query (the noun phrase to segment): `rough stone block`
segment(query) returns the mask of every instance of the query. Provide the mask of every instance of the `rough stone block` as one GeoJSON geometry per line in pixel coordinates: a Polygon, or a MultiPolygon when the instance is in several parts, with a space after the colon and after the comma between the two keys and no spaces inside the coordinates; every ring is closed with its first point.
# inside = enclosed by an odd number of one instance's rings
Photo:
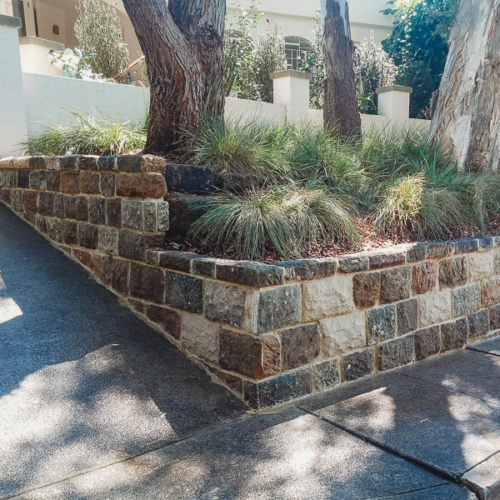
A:
{"type": "Polygon", "coordinates": [[[145,314],[149,320],[162,327],[163,332],[173,338],[178,339],[181,337],[181,317],[178,312],[168,308],[154,305],[147,304],[145,310],[145,314]]]}
{"type": "Polygon", "coordinates": [[[384,271],[381,274],[381,280],[380,301],[382,305],[407,299],[411,296],[411,266],[406,266],[404,267],[400,267],[384,271]]]}
{"type": "Polygon", "coordinates": [[[232,282],[257,288],[261,287],[265,287],[283,284],[284,282],[285,271],[282,267],[252,262],[218,261],[216,267],[216,277],[220,280],[232,282]]]}
{"type": "Polygon", "coordinates": [[[262,290],[255,293],[257,300],[256,308],[252,309],[252,331],[259,333],[271,331],[298,323],[301,317],[301,291],[299,285],[290,285],[268,290],[262,290]]]}
{"type": "Polygon", "coordinates": [[[377,271],[372,273],[364,273],[353,276],[353,296],[356,307],[361,309],[370,308],[376,305],[379,299],[381,284],[381,274],[377,271]]]}
{"type": "Polygon", "coordinates": [[[368,348],[347,355],[342,357],[341,361],[344,381],[354,381],[372,374],[374,371],[375,353],[374,348],[368,348]]]}
{"type": "Polygon", "coordinates": [[[419,243],[414,246],[408,249],[407,254],[407,262],[411,263],[424,261],[426,258],[426,252],[427,246],[428,245],[419,243]]]}
{"type": "Polygon", "coordinates": [[[396,337],[397,332],[396,311],[396,306],[394,305],[387,306],[374,309],[367,311],[368,327],[368,344],[376,344],[389,339],[396,337]]]}
{"type": "Polygon", "coordinates": [[[277,263],[276,265],[285,269],[285,280],[288,282],[304,281],[309,280],[319,279],[331,276],[335,274],[338,265],[336,260],[332,258],[325,258],[323,259],[307,259],[277,263]]]}
{"type": "Polygon", "coordinates": [[[117,229],[110,227],[104,226],[100,226],[98,230],[98,247],[99,251],[105,252],[113,254],[118,254],[118,247],[119,233],[117,229]]]}
{"type": "Polygon", "coordinates": [[[97,165],[97,169],[100,171],[109,171],[116,170],[117,168],[117,157],[115,156],[101,156],[98,158],[97,165]]]}
{"type": "Polygon", "coordinates": [[[114,198],[112,199],[106,199],[106,215],[107,225],[117,227],[121,227],[122,223],[121,210],[121,198],[114,198]]]}
{"type": "Polygon", "coordinates": [[[156,260],[155,264],[168,269],[190,273],[191,271],[192,261],[203,257],[197,254],[190,252],[184,252],[172,250],[173,251],[158,251],[154,257],[151,255],[149,257],[156,260]]]}
{"type": "Polygon", "coordinates": [[[455,289],[452,292],[452,318],[457,318],[463,316],[467,316],[481,309],[481,287],[479,284],[475,284],[464,287],[455,289]]]}
{"type": "Polygon", "coordinates": [[[481,300],[483,308],[488,308],[495,305],[500,303],[500,278],[494,278],[481,283],[481,300]]]}
{"type": "Polygon", "coordinates": [[[56,192],[60,190],[60,172],[58,171],[46,171],[45,174],[47,189],[51,191],[56,191],[56,192]]]}
{"type": "Polygon", "coordinates": [[[290,370],[310,363],[318,357],[321,353],[321,336],[317,324],[303,325],[288,329],[282,331],[282,362],[283,370],[290,370]]]}
{"type": "Polygon", "coordinates": [[[471,282],[478,281],[491,278],[494,273],[494,251],[489,251],[487,252],[482,252],[472,253],[468,255],[469,273],[469,278],[471,282]]]}
{"type": "Polygon", "coordinates": [[[353,277],[350,275],[337,275],[333,277],[314,281],[303,284],[304,322],[313,321],[327,317],[349,313],[355,310],[355,305],[353,295],[353,277]]]}
{"type": "Polygon", "coordinates": [[[493,249],[494,247],[494,238],[485,236],[483,237],[478,238],[479,249],[480,253],[482,251],[488,251],[493,249]]]}
{"type": "Polygon", "coordinates": [[[150,198],[159,199],[163,199],[167,192],[165,180],[161,174],[153,173],[148,173],[144,174],[116,174],[116,196],[129,197],[145,199],[150,198]]]}
{"type": "Polygon", "coordinates": [[[61,235],[61,224],[59,220],[54,218],[46,218],[46,232],[49,237],[52,241],[58,242],[62,242],[61,235]]]}
{"type": "Polygon", "coordinates": [[[320,325],[324,340],[323,345],[325,356],[331,357],[357,349],[361,347],[365,347],[367,342],[366,333],[366,320],[364,312],[354,312],[354,313],[321,320],[320,325]]]}
{"type": "Polygon", "coordinates": [[[340,365],[338,359],[332,359],[313,365],[312,369],[313,373],[313,384],[315,392],[322,392],[341,384],[340,365]]]}
{"type": "Polygon", "coordinates": [[[459,320],[441,325],[442,350],[443,352],[461,348],[466,345],[468,337],[468,326],[466,317],[459,320]]]}
{"type": "Polygon", "coordinates": [[[19,189],[12,189],[10,194],[11,198],[11,205],[13,209],[17,212],[23,212],[24,208],[23,201],[23,190],[19,189]]]}
{"type": "Polygon", "coordinates": [[[46,157],[44,158],[45,162],[45,168],[49,170],[54,170],[58,171],[61,170],[60,163],[60,157],[46,157]]]}
{"type": "Polygon", "coordinates": [[[160,269],[150,266],[132,262],[130,270],[130,278],[129,289],[132,296],[157,303],[164,303],[165,289],[165,281],[164,272],[160,269]]]}
{"type": "Polygon", "coordinates": [[[488,309],[484,309],[480,311],[472,314],[468,317],[469,329],[469,337],[477,337],[485,335],[489,332],[490,322],[490,318],[488,309]]]}
{"type": "Polygon", "coordinates": [[[43,169],[47,168],[46,164],[45,157],[41,156],[34,156],[29,158],[29,168],[32,169],[43,169]]]}
{"type": "Polygon", "coordinates": [[[39,195],[39,203],[38,210],[41,215],[50,216],[54,216],[54,209],[55,193],[49,192],[40,192],[39,195]]]}
{"type": "Polygon", "coordinates": [[[84,223],[80,223],[78,230],[78,237],[79,245],[86,248],[91,249],[97,249],[98,241],[98,228],[91,224],[84,223]]]}
{"type": "Polygon", "coordinates": [[[422,328],[442,323],[451,319],[451,292],[448,290],[440,292],[435,292],[423,295],[419,297],[419,302],[420,324],[422,328]]]}
{"type": "Polygon", "coordinates": [[[190,195],[182,193],[168,193],[167,200],[169,213],[168,232],[168,237],[182,236],[186,235],[191,225],[207,212],[207,207],[202,198],[197,196],[190,195]]]}
{"type": "Polygon", "coordinates": [[[68,220],[61,220],[61,228],[62,242],[68,245],[78,245],[78,223],[74,221],[68,220]]]}
{"type": "Polygon", "coordinates": [[[166,294],[165,303],[173,307],[200,314],[203,312],[203,280],[196,277],[168,271],[166,271],[166,294]]]}
{"type": "MultiPolygon", "coordinates": [[[[18,187],[18,172],[16,171],[2,171],[2,182],[5,187],[18,187]]],[[[41,171],[41,175],[45,172],[41,171]]],[[[31,178],[31,174],[30,172],[30,176],[31,178]]]]}
{"type": "Polygon", "coordinates": [[[157,219],[157,202],[153,201],[144,201],[143,204],[144,215],[143,224],[143,229],[146,231],[156,231],[158,226],[157,219]]]}
{"type": "Polygon", "coordinates": [[[35,217],[35,224],[38,230],[43,233],[46,233],[46,218],[38,214],[36,214],[35,217]]]}
{"type": "Polygon", "coordinates": [[[93,196],[88,198],[88,206],[89,222],[96,224],[105,224],[106,222],[105,200],[101,197],[93,196]]]}
{"type": "Polygon", "coordinates": [[[406,257],[405,252],[394,252],[386,251],[388,252],[370,254],[369,259],[370,269],[373,270],[386,268],[391,267],[400,266],[406,262],[406,257]]]}
{"type": "Polygon", "coordinates": [[[111,283],[114,290],[124,295],[128,294],[129,281],[130,271],[130,262],[120,259],[113,258],[112,265],[112,279],[111,283]]]}
{"type": "Polygon", "coordinates": [[[60,193],[56,193],[55,195],[54,202],[54,212],[55,216],[61,219],[65,218],[66,217],[65,212],[65,201],[66,195],[60,193]]]}
{"type": "Polygon", "coordinates": [[[339,270],[344,273],[352,273],[366,271],[369,269],[369,261],[368,256],[348,256],[344,257],[339,257],[339,270]]]}
{"type": "Polygon", "coordinates": [[[79,178],[80,172],[61,172],[60,181],[60,188],[61,192],[69,194],[76,194],[80,193],[79,178]]]}
{"type": "Polygon", "coordinates": [[[413,362],[414,352],[414,336],[411,334],[383,344],[378,345],[378,369],[381,371],[385,371],[407,365],[413,362]]]}
{"type": "Polygon", "coordinates": [[[36,171],[31,171],[29,175],[29,185],[30,189],[42,190],[46,190],[47,186],[45,176],[45,171],[41,170],[34,170],[36,171]]]}
{"type": "Polygon", "coordinates": [[[104,254],[93,252],[91,256],[91,263],[90,267],[95,275],[103,284],[108,285],[110,284],[112,275],[112,255],[104,254]]]}
{"type": "Polygon", "coordinates": [[[144,229],[144,206],[142,201],[122,200],[122,225],[127,228],[134,229],[139,231],[144,229]]]}
{"type": "Polygon", "coordinates": [[[244,288],[215,281],[206,281],[204,293],[204,313],[210,319],[223,322],[235,326],[243,326],[245,318],[245,306],[247,293],[244,288]]]}
{"type": "Polygon", "coordinates": [[[415,265],[412,270],[412,289],[414,294],[423,294],[435,288],[437,283],[438,265],[436,262],[431,261],[415,265]]]}
{"type": "Polygon", "coordinates": [[[65,196],[64,199],[64,217],[68,219],[76,219],[76,197],[72,196],[65,196]]]}
{"type": "Polygon", "coordinates": [[[219,343],[220,325],[209,321],[205,317],[187,313],[182,313],[181,334],[181,343],[183,348],[201,358],[216,364],[219,357],[219,343]]]}
{"type": "Polygon", "coordinates": [[[23,193],[23,206],[25,214],[33,215],[38,212],[38,192],[34,191],[24,190],[23,193]]]}
{"type": "Polygon", "coordinates": [[[79,184],[81,193],[92,194],[100,194],[100,177],[99,173],[88,171],[84,171],[80,173],[79,184]]]}
{"type": "Polygon", "coordinates": [[[190,193],[195,193],[210,192],[215,190],[216,182],[216,177],[215,173],[211,168],[203,166],[181,165],[168,163],[164,174],[168,190],[174,191],[182,191],[190,193]]]}
{"type": "Polygon", "coordinates": [[[78,196],[74,198],[75,208],[75,218],[80,221],[88,221],[89,215],[88,202],[88,198],[85,196],[78,196]]]}
{"type": "Polygon", "coordinates": [[[439,353],[441,349],[441,343],[440,330],[439,326],[434,326],[417,331],[414,335],[415,351],[415,357],[416,361],[421,361],[439,353]]]}
{"type": "Polygon", "coordinates": [[[162,231],[168,231],[169,229],[170,222],[169,207],[169,203],[161,201],[157,203],[157,207],[158,229],[162,231]]]}
{"type": "Polygon", "coordinates": [[[83,171],[88,170],[97,170],[98,160],[99,160],[99,156],[91,155],[88,155],[84,156],[80,156],[79,160],[78,161],[78,169],[83,171]]]}
{"type": "Polygon", "coordinates": [[[434,259],[443,258],[449,256],[453,254],[455,250],[455,246],[453,242],[437,242],[439,243],[434,243],[427,245],[426,250],[426,258],[430,259],[434,259]]]}
{"type": "MultiPolygon", "coordinates": [[[[25,170],[21,170],[19,171],[18,172],[18,186],[19,188],[28,189],[29,187],[29,180],[30,172],[25,170]]],[[[5,178],[5,172],[0,172],[0,185],[6,185],[5,178]]]]}
{"type": "Polygon", "coordinates": [[[493,331],[500,329],[500,305],[499,305],[492,307],[490,310],[490,329],[493,331]]]}
{"type": "Polygon", "coordinates": [[[219,365],[222,369],[235,372],[248,377],[259,380],[271,376],[278,374],[280,371],[280,344],[278,338],[272,335],[267,335],[256,337],[243,333],[223,329],[220,333],[219,354],[219,365]]]}
{"type": "Polygon", "coordinates": [[[401,302],[397,304],[397,311],[398,333],[401,336],[416,330],[418,327],[418,299],[412,299],[407,301],[401,302]]]}
{"type": "Polygon", "coordinates": [[[120,256],[137,260],[144,260],[145,253],[146,249],[144,239],[142,234],[134,231],[124,229],[119,231],[119,235],[118,252],[120,256]]]}
{"type": "Polygon", "coordinates": [[[479,249],[479,244],[477,239],[469,238],[471,239],[463,239],[454,241],[455,247],[455,254],[469,253],[473,252],[477,252],[479,249]]]}
{"type": "Polygon", "coordinates": [[[10,205],[11,203],[11,190],[6,188],[1,188],[0,191],[0,198],[5,204],[10,205]]]}
{"type": "Polygon", "coordinates": [[[100,174],[100,189],[104,197],[113,197],[115,194],[115,174],[105,173],[100,174]]]}
{"type": "Polygon", "coordinates": [[[87,251],[79,250],[81,249],[74,248],[73,250],[73,254],[75,258],[85,266],[89,268],[90,268],[91,264],[91,253],[87,251]]]}
{"type": "Polygon", "coordinates": [[[496,249],[494,253],[494,272],[496,275],[500,275],[500,249],[496,249]]]}
{"type": "Polygon", "coordinates": [[[191,261],[191,273],[195,275],[213,278],[215,278],[216,268],[217,259],[210,258],[206,257],[202,257],[191,261]]]}
{"type": "Polygon", "coordinates": [[[468,273],[468,265],[466,256],[459,257],[447,259],[440,262],[440,267],[439,280],[441,289],[450,288],[457,286],[462,286],[467,283],[468,273]]]}

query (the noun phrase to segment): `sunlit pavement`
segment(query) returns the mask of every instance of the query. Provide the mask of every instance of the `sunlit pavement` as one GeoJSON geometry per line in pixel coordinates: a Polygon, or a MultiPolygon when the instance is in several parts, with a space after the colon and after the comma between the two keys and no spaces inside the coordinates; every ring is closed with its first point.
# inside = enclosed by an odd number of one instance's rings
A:
{"type": "Polygon", "coordinates": [[[490,500],[500,498],[496,485],[500,472],[500,340],[492,340],[469,349],[343,387],[326,394],[302,400],[293,407],[254,415],[156,333],[118,303],[117,299],[8,210],[0,204],[0,499],[19,498],[27,500],[98,499],[114,500],[151,499],[215,499],[456,500],[480,498],[463,484],[490,500]]]}

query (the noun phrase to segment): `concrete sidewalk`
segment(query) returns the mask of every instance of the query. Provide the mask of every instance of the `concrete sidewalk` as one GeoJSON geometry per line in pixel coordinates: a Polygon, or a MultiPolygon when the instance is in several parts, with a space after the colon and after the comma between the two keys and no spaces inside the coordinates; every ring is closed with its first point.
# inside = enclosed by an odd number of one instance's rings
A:
{"type": "Polygon", "coordinates": [[[268,414],[252,414],[161,337],[118,303],[115,297],[0,204],[0,499],[51,500],[75,499],[138,500],[326,499],[341,500],[431,500],[499,499],[500,492],[495,489],[500,473],[500,339],[494,339],[465,350],[349,385],[268,414]]]}

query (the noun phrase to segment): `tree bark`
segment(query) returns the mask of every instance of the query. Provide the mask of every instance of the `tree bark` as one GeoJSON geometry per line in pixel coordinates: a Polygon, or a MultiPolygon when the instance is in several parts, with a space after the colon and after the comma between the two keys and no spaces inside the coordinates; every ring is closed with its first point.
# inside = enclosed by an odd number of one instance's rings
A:
{"type": "Polygon", "coordinates": [[[450,49],[440,88],[437,107],[431,124],[430,139],[455,155],[458,168],[463,171],[468,167],[475,171],[483,170],[498,171],[500,158],[500,0],[461,0],[456,19],[450,38],[450,49]]]}
{"type": "Polygon", "coordinates": [[[361,119],[358,108],[353,54],[354,50],[351,35],[347,0],[322,0],[321,8],[323,23],[323,49],[325,65],[325,75],[324,90],[325,94],[324,115],[325,129],[336,129],[340,135],[348,137],[361,137],[361,119]]]}
{"type": "Polygon", "coordinates": [[[224,120],[224,86],[223,44],[226,4],[226,0],[169,0],[168,6],[166,0],[124,0],[124,5],[133,25],[147,63],[151,94],[150,107],[150,117],[147,142],[144,153],[167,153],[177,149],[179,142],[187,131],[192,130],[208,115],[224,120]]]}

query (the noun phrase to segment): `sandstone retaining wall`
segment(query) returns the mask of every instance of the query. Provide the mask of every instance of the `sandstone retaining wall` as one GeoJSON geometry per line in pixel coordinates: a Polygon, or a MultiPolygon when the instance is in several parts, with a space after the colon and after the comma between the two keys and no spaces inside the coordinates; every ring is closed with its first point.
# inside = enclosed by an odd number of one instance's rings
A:
{"type": "Polygon", "coordinates": [[[387,250],[335,258],[301,260],[270,265],[215,259],[193,254],[163,250],[163,235],[168,226],[168,206],[163,200],[166,191],[163,160],[146,156],[116,158],[74,157],[67,159],[32,158],[0,161],[0,199],[27,220],[65,252],[90,269],[96,277],[121,297],[125,303],[209,372],[212,377],[255,408],[267,407],[333,388],[338,385],[464,347],[469,341],[500,333],[500,237],[475,238],[443,243],[408,245],[387,250]]]}

